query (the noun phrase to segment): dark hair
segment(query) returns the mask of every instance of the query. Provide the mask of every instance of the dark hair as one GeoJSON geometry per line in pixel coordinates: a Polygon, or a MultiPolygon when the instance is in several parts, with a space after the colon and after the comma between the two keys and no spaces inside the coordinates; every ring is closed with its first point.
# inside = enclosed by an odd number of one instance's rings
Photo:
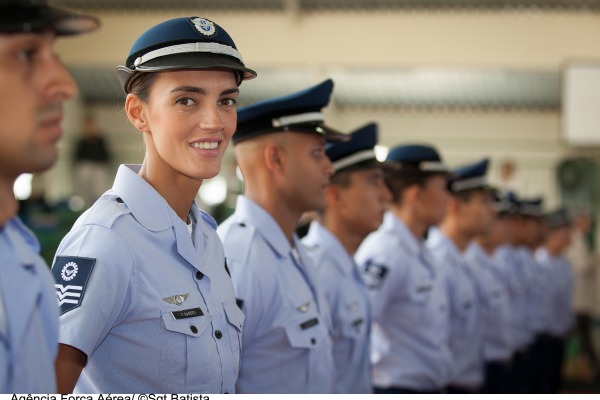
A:
{"type": "Polygon", "coordinates": [[[343,170],[342,172],[336,173],[331,177],[330,182],[331,184],[345,188],[349,187],[351,183],[351,175],[349,170],[343,170]]]}
{"type": "Polygon", "coordinates": [[[140,73],[136,78],[135,76],[130,84],[130,93],[134,94],[141,99],[143,103],[148,103],[152,86],[155,81],[157,73],[140,73]]]}
{"type": "Polygon", "coordinates": [[[331,184],[334,184],[341,187],[346,188],[351,185],[351,174],[356,171],[362,171],[367,170],[378,169],[382,167],[378,164],[377,164],[372,161],[367,161],[369,162],[360,163],[344,168],[340,171],[335,173],[330,180],[331,184]]]}
{"type": "Polygon", "coordinates": [[[453,193],[454,192],[450,192],[453,197],[457,200],[464,203],[469,202],[474,194],[478,192],[482,192],[484,190],[478,189],[473,189],[469,190],[465,190],[453,193]]]}
{"type": "Polygon", "coordinates": [[[423,186],[430,177],[441,175],[439,172],[424,172],[413,169],[402,169],[394,167],[390,168],[389,167],[384,169],[384,178],[387,186],[391,193],[393,203],[401,203],[403,196],[405,190],[414,185],[423,186]]]}

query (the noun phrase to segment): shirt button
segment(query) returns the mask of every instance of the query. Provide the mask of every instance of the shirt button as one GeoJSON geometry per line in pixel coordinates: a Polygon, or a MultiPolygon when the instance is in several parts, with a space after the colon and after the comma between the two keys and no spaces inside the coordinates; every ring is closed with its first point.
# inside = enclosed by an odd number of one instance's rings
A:
{"type": "Polygon", "coordinates": [[[199,271],[197,271],[195,277],[196,275],[196,279],[199,280],[203,279],[204,275],[204,274],[199,271]]]}
{"type": "Polygon", "coordinates": [[[196,326],[193,325],[191,326],[190,327],[191,332],[195,334],[198,333],[198,330],[196,326]]]}
{"type": "Polygon", "coordinates": [[[316,339],[315,338],[311,338],[311,344],[314,345],[316,344],[316,339]]]}
{"type": "Polygon", "coordinates": [[[221,339],[222,337],[222,332],[220,330],[216,330],[215,332],[215,336],[217,339],[221,339]]]}

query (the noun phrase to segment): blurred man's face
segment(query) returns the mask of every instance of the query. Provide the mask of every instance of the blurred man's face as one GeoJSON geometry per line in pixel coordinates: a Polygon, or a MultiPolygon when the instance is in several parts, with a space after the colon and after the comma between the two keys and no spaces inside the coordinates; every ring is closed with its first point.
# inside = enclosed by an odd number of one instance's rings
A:
{"type": "Polygon", "coordinates": [[[69,73],[53,50],[54,33],[38,33],[0,34],[0,179],[8,181],[14,180],[21,173],[36,173],[47,169],[53,165],[58,156],[57,143],[62,135],[63,102],[77,94],[76,87],[69,73]]]}
{"type": "Polygon", "coordinates": [[[448,180],[447,176],[439,174],[429,177],[424,183],[418,195],[418,200],[417,208],[420,214],[427,223],[429,225],[436,225],[442,221],[446,213],[447,206],[451,198],[447,188],[448,180]]]}
{"type": "Polygon", "coordinates": [[[383,171],[377,167],[363,169],[350,172],[351,184],[347,187],[336,185],[337,194],[339,198],[336,204],[336,211],[351,225],[354,232],[362,236],[366,236],[371,232],[376,230],[382,222],[385,211],[388,204],[391,199],[391,196],[383,178],[383,171]]]}
{"type": "Polygon", "coordinates": [[[493,202],[492,192],[485,190],[478,190],[471,193],[467,201],[459,202],[459,219],[467,232],[472,236],[483,234],[490,230],[495,216],[495,212],[493,208],[493,202]]]}

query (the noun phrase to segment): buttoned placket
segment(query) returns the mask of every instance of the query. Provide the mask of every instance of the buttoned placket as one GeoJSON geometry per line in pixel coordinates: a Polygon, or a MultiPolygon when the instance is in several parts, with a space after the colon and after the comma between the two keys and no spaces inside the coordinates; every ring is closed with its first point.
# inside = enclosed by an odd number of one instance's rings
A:
{"type": "Polygon", "coordinates": [[[293,262],[296,267],[300,272],[304,278],[311,292],[317,308],[317,312],[320,312],[319,298],[316,292],[314,287],[312,278],[310,274],[307,270],[302,260],[298,251],[295,247],[292,247],[290,251],[290,256],[293,262]]]}

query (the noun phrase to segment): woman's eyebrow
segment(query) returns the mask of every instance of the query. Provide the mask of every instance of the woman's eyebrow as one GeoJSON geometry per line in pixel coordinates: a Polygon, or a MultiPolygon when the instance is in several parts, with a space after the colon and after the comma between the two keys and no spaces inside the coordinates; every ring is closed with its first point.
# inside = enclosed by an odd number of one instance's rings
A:
{"type": "MultiPolygon", "coordinates": [[[[174,93],[181,92],[188,93],[197,93],[202,95],[206,95],[207,94],[206,90],[200,87],[195,86],[183,85],[184,86],[179,86],[174,88],[169,92],[174,93]]],[[[239,89],[236,87],[237,88],[232,88],[223,90],[220,95],[232,94],[239,93],[239,89]]]]}
{"type": "Polygon", "coordinates": [[[185,86],[179,86],[174,88],[169,92],[174,93],[180,92],[193,93],[197,93],[205,95],[206,91],[202,88],[194,86],[187,86],[183,85],[185,86]]]}

